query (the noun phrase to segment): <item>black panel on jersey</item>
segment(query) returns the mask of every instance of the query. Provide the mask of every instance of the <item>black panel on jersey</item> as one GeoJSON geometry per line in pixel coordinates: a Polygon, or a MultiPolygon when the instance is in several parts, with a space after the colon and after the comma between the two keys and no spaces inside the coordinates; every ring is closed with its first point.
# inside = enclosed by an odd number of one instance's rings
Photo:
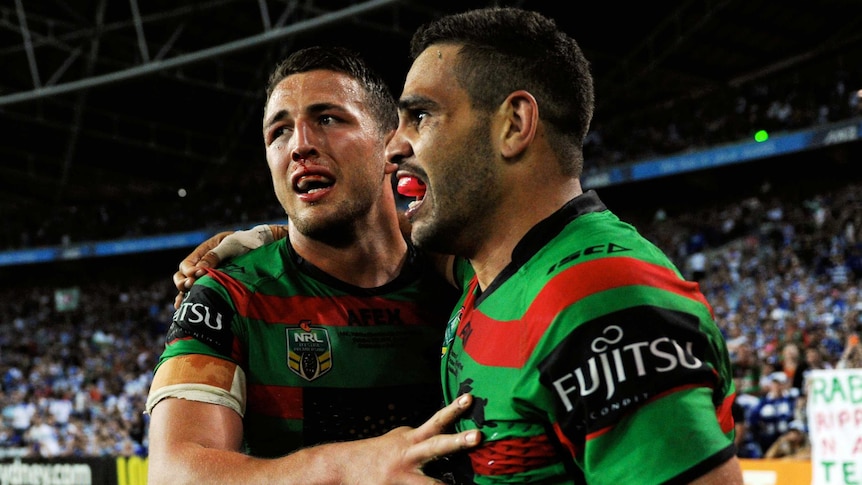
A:
{"type": "Polygon", "coordinates": [[[233,338],[230,324],[235,313],[229,304],[215,291],[202,285],[194,285],[174,315],[173,321],[167,336],[167,343],[178,338],[192,337],[209,345],[223,355],[230,355],[233,338]]]}

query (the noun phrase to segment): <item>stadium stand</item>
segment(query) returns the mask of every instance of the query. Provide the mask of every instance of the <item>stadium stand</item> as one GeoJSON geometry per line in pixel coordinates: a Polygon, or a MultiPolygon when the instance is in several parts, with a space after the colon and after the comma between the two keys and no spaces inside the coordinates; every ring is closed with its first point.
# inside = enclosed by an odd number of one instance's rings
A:
{"type": "MultiPolygon", "coordinates": [[[[141,413],[154,362],[162,349],[164,333],[172,317],[174,290],[169,277],[185,250],[5,269],[0,304],[0,331],[3,431],[0,446],[4,453],[34,454],[42,457],[146,455],[146,419],[141,413]]],[[[775,372],[787,373],[787,392],[800,397],[803,389],[794,375],[802,377],[808,365],[859,366],[848,358],[848,345],[862,328],[862,185],[858,180],[799,199],[794,191],[762,197],[747,197],[723,204],[707,204],[696,210],[653,208],[655,217],[637,221],[652,240],[667,251],[686,272],[691,271],[688,262],[694,255],[704,254],[706,263],[700,283],[726,336],[733,358],[738,359],[739,383],[757,406],[775,372]],[[820,358],[799,360],[792,369],[781,367],[788,362],[784,352],[791,345],[816,351],[820,358]],[[753,362],[742,365],[746,349],[754,349],[753,362]]],[[[804,418],[797,409],[785,425],[804,418]]]]}
{"type": "MultiPolygon", "coordinates": [[[[812,368],[862,367],[862,206],[862,150],[857,129],[852,138],[828,146],[677,175],[598,187],[604,200],[668,253],[685,273],[700,284],[728,341],[740,391],[739,410],[742,423],[740,457],[761,458],[769,445],[791,428],[805,429],[805,373],[812,368]],[[772,385],[793,404],[787,419],[768,428],[755,415],[772,385]]],[[[174,289],[169,278],[193,241],[184,246],[109,257],[77,258],[0,266],[0,457],[107,457],[147,455],[147,421],[142,412],[154,365],[173,313],[174,289]]],[[[662,109],[596,122],[587,147],[588,176],[635,162],[700,151],[751,138],[756,129],[766,129],[772,137],[862,117],[862,73],[857,66],[831,66],[819,72],[805,71],[759,80],[693,100],[680,99],[662,109]]],[[[0,231],[0,247],[7,251],[46,247],[64,249],[86,241],[138,240],[142,237],[194,230],[209,234],[226,227],[242,227],[282,218],[261,159],[257,170],[230,172],[208,179],[204,188],[188,199],[135,199],[69,206],[65,210],[8,212],[0,231]]]]}

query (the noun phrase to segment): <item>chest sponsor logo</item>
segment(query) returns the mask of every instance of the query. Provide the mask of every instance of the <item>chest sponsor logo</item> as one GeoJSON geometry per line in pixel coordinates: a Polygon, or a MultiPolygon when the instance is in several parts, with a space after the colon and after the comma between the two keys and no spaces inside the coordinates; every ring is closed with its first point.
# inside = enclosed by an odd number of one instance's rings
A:
{"type": "Polygon", "coordinates": [[[327,329],[313,327],[307,322],[302,322],[299,326],[286,329],[287,351],[287,363],[290,370],[300,377],[308,381],[312,381],[328,373],[332,368],[332,345],[327,329]]]}
{"type": "Polygon", "coordinates": [[[661,393],[686,385],[702,385],[715,379],[709,367],[700,357],[705,354],[706,337],[698,331],[697,322],[691,315],[650,307],[639,307],[618,312],[585,324],[588,330],[572,333],[542,365],[542,380],[555,394],[563,411],[570,414],[568,419],[581,421],[581,425],[593,430],[613,423],[623,415],[661,393]]]}
{"type": "Polygon", "coordinates": [[[622,340],[624,332],[621,327],[613,325],[604,329],[604,335],[593,340],[590,347],[594,354],[587,360],[586,365],[579,367],[557,379],[552,383],[567,411],[574,409],[569,394],[576,393],[583,397],[596,393],[603,394],[604,399],[611,400],[615,397],[617,385],[633,377],[642,377],[650,373],[662,373],[671,372],[680,367],[691,369],[698,369],[704,364],[698,358],[692,355],[692,344],[688,342],[683,345],[679,342],[663,336],[649,341],[632,342],[620,347],[610,348],[622,340]],[[634,368],[634,373],[625,367],[634,368]]]}
{"type": "Polygon", "coordinates": [[[399,308],[362,308],[354,310],[351,309],[347,310],[348,316],[348,326],[379,326],[383,325],[400,326],[406,325],[401,316],[399,308]]]}

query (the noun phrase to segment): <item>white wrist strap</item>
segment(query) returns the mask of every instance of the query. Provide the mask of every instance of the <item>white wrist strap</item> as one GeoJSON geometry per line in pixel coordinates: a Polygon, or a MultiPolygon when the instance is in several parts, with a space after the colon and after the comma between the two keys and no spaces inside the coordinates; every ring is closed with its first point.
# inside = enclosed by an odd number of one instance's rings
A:
{"type": "Polygon", "coordinates": [[[224,261],[239,256],[270,242],[274,240],[270,227],[266,224],[262,224],[247,230],[237,231],[225,237],[212,251],[218,256],[220,261],[224,261]]]}

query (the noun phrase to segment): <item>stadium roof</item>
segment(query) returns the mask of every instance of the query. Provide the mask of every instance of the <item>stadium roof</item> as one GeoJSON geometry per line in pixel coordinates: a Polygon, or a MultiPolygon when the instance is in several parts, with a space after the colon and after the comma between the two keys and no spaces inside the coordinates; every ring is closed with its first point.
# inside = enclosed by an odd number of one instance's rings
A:
{"type": "Polygon", "coordinates": [[[388,0],[224,0],[172,1],[45,0],[37,2],[14,0],[0,6],[0,211],[30,206],[46,208],[119,198],[175,196],[179,187],[193,187],[243,166],[264,170],[260,130],[264,82],[275,61],[296,48],[316,44],[346,44],[364,53],[386,76],[396,95],[408,66],[407,43],[415,27],[442,14],[479,6],[506,5],[539,10],[555,18],[559,25],[577,39],[592,63],[597,83],[597,119],[609,119],[633,112],[649,112],[677,99],[696,97],[765,77],[843,63],[858,65],[862,56],[862,2],[851,0],[804,2],[741,0],[631,2],[627,1],[573,2],[566,1],[388,0]]]}

